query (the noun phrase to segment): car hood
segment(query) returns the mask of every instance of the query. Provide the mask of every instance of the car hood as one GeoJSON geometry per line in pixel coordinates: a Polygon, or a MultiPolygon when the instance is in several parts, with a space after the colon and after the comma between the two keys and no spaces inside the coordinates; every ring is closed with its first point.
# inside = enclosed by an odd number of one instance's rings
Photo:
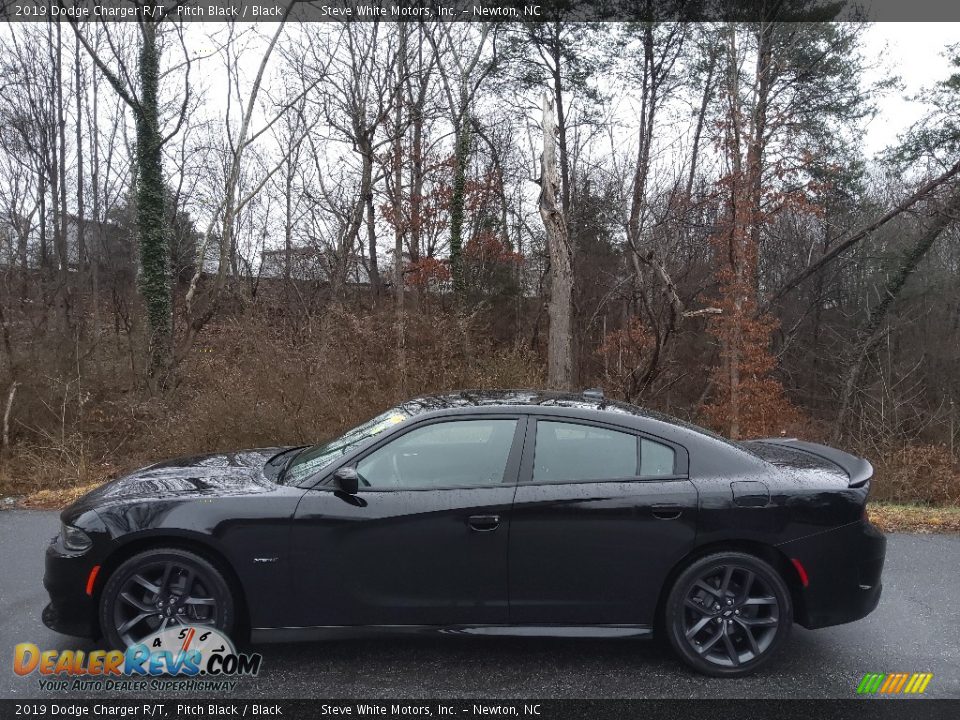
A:
{"type": "Polygon", "coordinates": [[[200,455],[164,461],[142,468],[108,483],[86,495],[81,501],[84,505],[93,506],[106,501],[133,498],[155,497],[159,498],[186,495],[203,495],[216,496],[242,494],[267,490],[275,485],[262,472],[269,459],[289,448],[273,447],[212,454],[200,455]]]}

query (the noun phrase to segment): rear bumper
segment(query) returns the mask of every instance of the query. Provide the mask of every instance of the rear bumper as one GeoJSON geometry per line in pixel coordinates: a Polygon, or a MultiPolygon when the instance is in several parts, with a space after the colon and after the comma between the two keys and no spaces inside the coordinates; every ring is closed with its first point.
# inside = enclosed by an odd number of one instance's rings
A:
{"type": "Polygon", "coordinates": [[[796,620],[805,627],[812,629],[842,624],[861,619],[873,611],[878,605],[882,591],[881,578],[886,548],[886,538],[865,519],[832,530],[782,544],[778,547],[790,558],[799,561],[807,571],[808,585],[797,588],[796,599],[796,620]]]}

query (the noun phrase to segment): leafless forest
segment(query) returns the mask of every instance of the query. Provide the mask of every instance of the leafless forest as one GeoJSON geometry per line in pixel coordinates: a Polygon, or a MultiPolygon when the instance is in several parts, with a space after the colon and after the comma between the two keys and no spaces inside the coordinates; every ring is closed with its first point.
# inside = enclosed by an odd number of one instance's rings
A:
{"type": "MultiPolygon", "coordinates": [[[[862,131],[888,86],[868,79],[862,24],[778,22],[751,23],[269,23],[258,25],[32,22],[0,26],[0,410],[3,419],[0,494],[87,485],[162,457],[219,449],[319,441],[413,394],[464,387],[603,387],[608,396],[659,409],[737,437],[786,434],[826,440],[865,455],[879,468],[876,498],[944,505],[960,503],[960,371],[960,45],[953,76],[929,78],[925,116],[878,159],[863,156],[862,131]]],[[[804,0],[778,5],[802,13],[804,0]]]]}

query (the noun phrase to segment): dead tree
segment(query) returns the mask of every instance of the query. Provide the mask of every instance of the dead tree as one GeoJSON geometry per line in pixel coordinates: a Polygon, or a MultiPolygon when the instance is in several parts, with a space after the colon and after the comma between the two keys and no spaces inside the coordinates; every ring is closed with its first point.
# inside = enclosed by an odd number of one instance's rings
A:
{"type": "Polygon", "coordinates": [[[551,266],[551,286],[548,310],[550,322],[548,338],[548,384],[552,389],[573,390],[575,378],[573,343],[573,308],[574,274],[573,270],[574,250],[569,237],[565,213],[558,204],[560,185],[557,171],[556,148],[557,128],[555,123],[553,99],[545,93],[543,100],[543,153],[541,157],[541,170],[539,204],[539,212],[544,224],[551,266]]]}

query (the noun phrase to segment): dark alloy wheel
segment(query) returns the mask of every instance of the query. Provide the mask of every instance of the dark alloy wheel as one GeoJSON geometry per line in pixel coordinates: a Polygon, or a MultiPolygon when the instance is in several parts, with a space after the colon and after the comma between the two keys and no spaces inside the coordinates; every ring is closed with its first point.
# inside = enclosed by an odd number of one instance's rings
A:
{"type": "Polygon", "coordinates": [[[100,604],[100,624],[104,635],[111,647],[123,648],[135,644],[152,634],[172,626],[194,624],[212,626],[228,634],[232,630],[234,619],[234,604],[229,587],[222,575],[211,563],[198,555],[181,549],[165,548],[143,552],[132,557],[119,566],[109,579],[103,591],[100,604]]]}
{"type": "Polygon", "coordinates": [[[715,676],[735,676],[752,672],[767,662],[789,635],[793,620],[790,593],[779,574],[767,563],[752,555],[736,552],[721,552],[701,558],[681,573],[670,592],[666,606],[666,628],[672,646],[687,663],[698,671],[715,676]]]}

